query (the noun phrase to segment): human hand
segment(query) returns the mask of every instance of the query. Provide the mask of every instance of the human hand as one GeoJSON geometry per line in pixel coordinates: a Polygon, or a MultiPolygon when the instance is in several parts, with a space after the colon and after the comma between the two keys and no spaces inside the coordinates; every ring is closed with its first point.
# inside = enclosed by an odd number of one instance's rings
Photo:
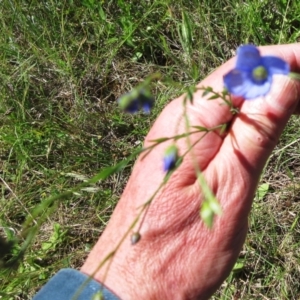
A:
{"type": "MultiPolygon", "coordinates": [[[[300,84],[282,76],[275,76],[271,91],[267,96],[249,101],[233,98],[234,105],[239,108],[240,113],[233,116],[228,107],[220,100],[209,101],[202,98],[202,91],[195,92],[193,105],[188,105],[187,111],[191,124],[210,128],[225,123],[231,124],[225,135],[214,131],[208,134],[194,147],[193,152],[208,184],[221,204],[223,213],[217,217],[211,230],[204,225],[199,216],[199,209],[204,197],[197,182],[192,158],[188,154],[167,184],[156,197],[150,207],[140,231],[142,238],[136,245],[132,246],[128,237],[113,258],[105,284],[123,299],[207,299],[219,286],[228,275],[241,250],[247,231],[247,220],[256,188],[263,168],[290,116],[298,107],[300,84]]],[[[81,271],[87,274],[92,274],[99,264],[115,247],[136,217],[138,210],[152,195],[163,180],[162,163],[163,153],[167,146],[164,142],[145,157],[141,156],[136,163],[128,183],[107,227],[90,254],[81,271]]],[[[176,127],[182,115],[183,96],[169,103],[161,114],[146,137],[145,146],[150,145],[152,140],[185,132],[184,122],[180,122],[179,132],[176,127]]],[[[292,71],[299,71],[300,65],[300,44],[260,47],[261,54],[281,57],[290,64],[292,71]]],[[[234,67],[234,60],[230,60],[200,83],[199,86],[211,86],[216,91],[223,91],[223,75],[234,67]]],[[[95,280],[103,282],[105,266],[94,275],[95,280]]],[[[187,148],[184,138],[179,144],[181,155],[187,148]]],[[[195,141],[204,133],[190,137],[195,141]]]]}

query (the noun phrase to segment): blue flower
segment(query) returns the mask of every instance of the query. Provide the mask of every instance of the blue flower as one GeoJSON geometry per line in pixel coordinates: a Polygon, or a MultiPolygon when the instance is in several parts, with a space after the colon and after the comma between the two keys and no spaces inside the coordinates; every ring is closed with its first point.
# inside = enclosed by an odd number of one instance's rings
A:
{"type": "Polygon", "coordinates": [[[175,145],[171,145],[166,149],[163,160],[163,168],[165,172],[169,172],[173,170],[175,168],[178,157],[178,150],[176,146],[175,145]]]}
{"type": "Polygon", "coordinates": [[[118,99],[118,102],[121,108],[122,109],[126,112],[130,113],[134,113],[138,112],[139,109],[143,109],[143,111],[147,114],[149,114],[154,104],[154,99],[149,91],[143,88],[137,88],[135,89],[134,89],[130,92],[122,96],[118,99]]]}
{"type": "Polygon", "coordinates": [[[154,105],[154,99],[149,91],[145,90],[146,89],[141,89],[140,93],[139,94],[138,101],[140,106],[146,114],[149,114],[154,105]]]}
{"type": "Polygon", "coordinates": [[[130,95],[127,94],[123,96],[124,98],[120,97],[118,101],[121,107],[121,101],[125,99],[127,100],[127,99],[129,100],[123,108],[124,111],[132,114],[136,113],[139,109],[139,105],[137,99],[131,99],[130,95]]]}
{"type": "Polygon", "coordinates": [[[247,99],[251,99],[266,95],[269,91],[271,87],[273,75],[278,74],[288,75],[290,71],[289,64],[280,58],[272,56],[260,56],[259,50],[253,45],[246,45],[238,47],[237,51],[237,56],[236,67],[223,77],[225,86],[230,93],[237,96],[241,96],[247,99]]]}

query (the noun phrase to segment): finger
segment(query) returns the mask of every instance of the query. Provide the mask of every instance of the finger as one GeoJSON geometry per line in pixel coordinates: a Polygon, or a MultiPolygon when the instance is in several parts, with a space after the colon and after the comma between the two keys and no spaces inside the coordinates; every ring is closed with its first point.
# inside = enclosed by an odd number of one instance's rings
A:
{"type": "MultiPolygon", "coordinates": [[[[241,211],[248,214],[259,177],[268,158],[277,143],[280,136],[288,120],[298,103],[299,99],[300,84],[286,77],[278,76],[278,78],[274,78],[273,85],[269,94],[265,97],[249,101],[245,101],[241,107],[240,113],[236,118],[232,124],[231,130],[223,142],[218,153],[210,166],[217,168],[221,163],[223,167],[217,175],[224,184],[220,193],[238,186],[242,188],[236,193],[236,197],[224,198],[223,204],[230,203],[242,218],[241,211]],[[228,172],[232,175],[229,179],[228,172]]],[[[230,214],[235,215],[232,209],[230,214]]]]}
{"type": "MultiPolygon", "coordinates": [[[[239,151],[247,156],[250,164],[257,167],[258,171],[262,169],[268,156],[274,147],[280,135],[290,116],[299,105],[299,99],[300,85],[298,81],[290,79],[286,76],[274,76],[274,79],[271,90],[266,97],[249,101],[233,98],[237,106],[240,106],[240,113],[232,125],[231,130],[220,151],[232,151],[233,147],[238,147],[239,151]],[[257,148],[257,151],[252,150],[257,148]]],[[[229,121],[233,118],[231,113],[228,109],[216,101],[210,101],[200,98],[196,105],[200,106],[198,117],[199,122],[204,119],[208,125],[215,126],[229,121]]],[[[261,47],[261,51],[262,55],[271,55],[280,57],[290,64],[291,70],[296,71],[300,70],[300,55],[296,55],[300,52],[300,44],[261,47]]],[[[205,86],[211,86],[218,91],[221,90],[223,83],[223,75],[232,69],[234,65],[234,60],[230,60],[211,75],[206,78],[201,84],[205,86]]],[[[201,152],[201,143],[197,147],[196,152],[201,152]]]]}
{"type": "Polygon", "coordinates": [[[230,132],[224,142],[220,151],[226,151],[229,157],[235,158],[234,153],[242,153],[246,160],[248,166],[252,168],[252,172],[260,172],[272,150],[273,150],[287,122],[299,101],[300,84],[285,77],[281,77],[274,79],[273,86],[270,92],[267,96],[251,101],[245,101],[242,106],[239,114],[236,118],[232,125],[230,132]]]}

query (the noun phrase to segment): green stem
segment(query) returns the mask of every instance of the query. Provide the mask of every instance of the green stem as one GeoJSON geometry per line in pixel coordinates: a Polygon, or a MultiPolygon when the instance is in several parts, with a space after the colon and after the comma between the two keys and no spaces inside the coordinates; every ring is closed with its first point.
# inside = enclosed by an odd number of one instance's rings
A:
{"type": "MultiPolygon", "coordinates": [[[[198,164],[197,159],[193,151],[191,151],[192,160],[199,185],[203,193],[204,199],[202,203],[203,206],[204,203],[208,204],[209,202],[209,214],[203,218],[204,215],[202,213],[202,206],[201,208],[201,214],[202,219],[207,226],[207,227],[211,228],[213,224],[213,219],[215,214],[219,214],[221,213],[221,209],[218,201],[215,197],[214,194],[208,185],[200,169],[198,164]]],[[[185,121],[186,131],[188,131],[191,126],[190,127],[190,123],[186,110],[186,105],[184,108],[184,117],[185,121]]],[[[187,139],[187,144],[189,149],[193,150],[194,145],[196,144],[191,142],[190,136],[187,136],[186,141],[187,139]]],[[[222,127],[224,125],[218,125],[222,127]]]]}
{"type": "Polygon", "coordinates": [[[292,72],[290,72],[289,75],[289,77],[293,79],[300,80],[300,74],[292,72]]]}

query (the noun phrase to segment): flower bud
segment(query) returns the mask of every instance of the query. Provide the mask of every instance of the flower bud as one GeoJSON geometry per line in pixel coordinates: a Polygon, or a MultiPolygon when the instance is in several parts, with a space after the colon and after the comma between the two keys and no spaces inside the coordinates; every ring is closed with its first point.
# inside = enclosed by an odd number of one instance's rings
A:
{"type": "Polygon", "coordinates": [[[131,237],[131,244],[134,245],[138,243],[141,238],[141,236],[139,232],[136,232],[132,234],[131,237]]]}
{"type": "Polygon", "coordinates": [[[166,149],[163,160],[163,168],[165,172],[169,172],[171,171],[175,168],[177,159],[178,159],[178,150],[176,146],[175,145],[171,145],[166,149]]]}
{"type": "Polygon", "coordinates": [[[119,105],[123,111],[130,113],[134,113],[138,112],[139,109],[143,109],[143,111],[147,114],[149,114],[154,104],[154,99],[151,94],[150,91],[144,88],[138,88],[134,89],[130,92],[120,97],[118,100],[119,105]]]}

